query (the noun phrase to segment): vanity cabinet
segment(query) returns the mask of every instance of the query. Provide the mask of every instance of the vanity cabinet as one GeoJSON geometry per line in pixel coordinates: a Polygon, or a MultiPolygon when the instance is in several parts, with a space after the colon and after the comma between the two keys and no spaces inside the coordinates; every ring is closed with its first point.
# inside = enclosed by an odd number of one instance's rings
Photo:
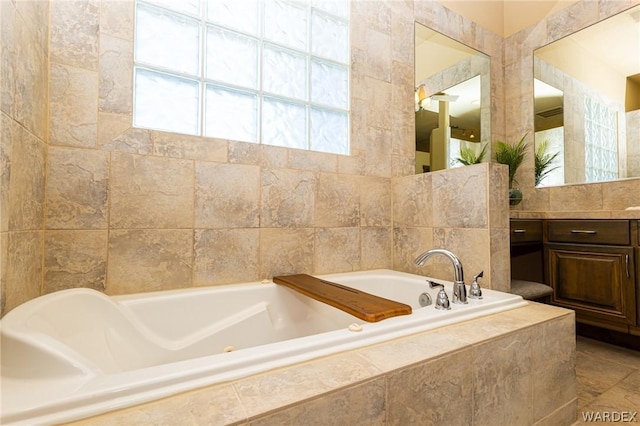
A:
{"type": "Polygon", "coordinates": [[[561,306],[575,310],[577,322],[627,333],[637,332],[640,321],[638,307],[640,295],[636,278],[640,273],[640,269],[637,265],[640,256],[638,220],[545,220],[544,225],[544,248],[545,282],[553,288],[552,303],[561,306]]]}
{"type": "Polygon", "coordinates": [[[511,280],[515,279],[542,283],[544,281],[543,264],[543,221],[539,219],[511,219],[510,224],[511,280]]]}

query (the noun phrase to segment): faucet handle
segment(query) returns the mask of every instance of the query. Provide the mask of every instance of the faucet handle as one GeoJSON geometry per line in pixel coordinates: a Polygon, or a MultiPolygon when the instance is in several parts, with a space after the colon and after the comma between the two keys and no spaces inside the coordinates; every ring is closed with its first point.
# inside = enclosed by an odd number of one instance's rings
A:
{"type": "Polygon", "coordinates": [[[483,277],[483,271],[480,272],[480,273],[474,276],[473,281],[470,286],[470,288],[468,298],[478,300],[483,299],[482,293],[482,289],[481,288],[477,281],[479,277],[480,278],[483,277]]]}
{"type": "Polygon", "coordinates": [[[438,293],[436,298],[435,309],[440,310],[450,310],[450,304],[448,296],[444,289],[444,285],[440,284],[427,280],[429,284],[430,288],[434,288],[439,287],[440,289],[438,293]]]}

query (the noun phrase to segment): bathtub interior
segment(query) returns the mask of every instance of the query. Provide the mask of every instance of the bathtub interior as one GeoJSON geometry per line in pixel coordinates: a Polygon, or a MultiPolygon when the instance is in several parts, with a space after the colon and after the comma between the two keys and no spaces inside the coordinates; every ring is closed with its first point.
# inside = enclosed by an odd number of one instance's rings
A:
{"type": "Polygon", "coordinates": [[[4,419],[27,418],[43,412],[63,420],[61,407],[69,406],[79,413],[96,413],[114,405],[108,401],[127,395],[127,404],[144,401],[200,386],[236,378],[343,350],[347,350],[525,304],[519,296],[485,290],[485,300],[464,305],[452,305],[451,312],[436,311],[433,306],[420,307],[418,300],[420,294],[427,291],[434,301],[437,289],[430,289],[425,277],[386,270],[324,275],[322,278],[413,306],[413,314],[391,318],[372,324],[362,324],[363,332],[353,332],[348,326],[361,321],[345,312],[273,283],[254,283],[109,297],[99,292],[87,289],[75,289],[56,292],[30,301],[13,310],[2,319],[2,343],[3,415],[4,419]]]}
{"type": "MultiPolygon", "coordinates": [[[[12,343],[3,345],[3,370],[14,375],[30,375],[32,362],[29,353],[37,354],[41,365],[51,365],[54,371],[61,372],[60,367],[66,364],[66,370],[86,374],[110,374],[134,370],[257,346],[338,329],[353,321],[355,317],[282,287],[270,283],[230,286],[223,287],[218,291],[163,292],[112,298],[91,289],[73,289],[50,294],[37,299],[3,321],[4,339],[12,339],[12,343]],[[12,348],[18,348],[17,342],[21,343],[19,353],[12,354],[12,348]]],[[[37,371],[40,378],[44,371],[37,371]]],[[[56,375],[51,371],[45,375],[56,375]]]]}

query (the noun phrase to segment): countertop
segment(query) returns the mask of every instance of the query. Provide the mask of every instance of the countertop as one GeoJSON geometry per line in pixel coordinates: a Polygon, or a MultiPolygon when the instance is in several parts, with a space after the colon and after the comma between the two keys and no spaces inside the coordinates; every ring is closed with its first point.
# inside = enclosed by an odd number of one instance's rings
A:
{"type": "Polygon", "coordinates": [[[604,210],[582,211],[528,211],[510,210],[510,218],[513,219],[640,219],[640,210],[604,210]]]}

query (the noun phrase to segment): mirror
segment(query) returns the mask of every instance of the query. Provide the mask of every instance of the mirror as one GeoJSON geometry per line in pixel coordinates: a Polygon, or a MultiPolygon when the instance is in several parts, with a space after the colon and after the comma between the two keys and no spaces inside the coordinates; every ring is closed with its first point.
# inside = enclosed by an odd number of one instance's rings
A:
{"type": "Polygon", "coordinates": [[[488,56],[423,25],[415,22],[415,97],[416,173],[420,173],[462,166],[459,161],[461,149],[470,154],[472,158],[479,156],[485,146],[487,151],[483,161],[489,161],[490,123],[490,62],[488,56]]]}
{"type": "Polygon", "coordinates": [[[546,144],[546,158],[555,157],[549,164],[546,176],[536,180],[536,186],[546,186],[607,181],[640,176],[640,6],[636,6],[534,51],[534,106],[535,150],[540,155],[541,145],[546,144]]]}

